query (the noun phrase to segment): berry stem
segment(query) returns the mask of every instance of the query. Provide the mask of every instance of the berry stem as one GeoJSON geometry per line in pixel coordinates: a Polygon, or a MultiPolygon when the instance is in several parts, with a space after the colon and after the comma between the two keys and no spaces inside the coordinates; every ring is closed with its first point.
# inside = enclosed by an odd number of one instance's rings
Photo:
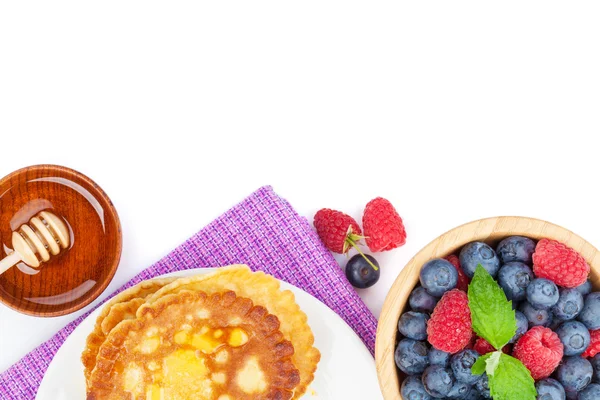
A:
{"type": "Polygon", "coordinates": [[[367,262],[375,271],[378,271],[380,269],[375,265],[371,262],[371,261],[360,249],[357,245],[356,242],[348,238],[347,241],[353,248],[357,250],[357,251],[367,262]]]}

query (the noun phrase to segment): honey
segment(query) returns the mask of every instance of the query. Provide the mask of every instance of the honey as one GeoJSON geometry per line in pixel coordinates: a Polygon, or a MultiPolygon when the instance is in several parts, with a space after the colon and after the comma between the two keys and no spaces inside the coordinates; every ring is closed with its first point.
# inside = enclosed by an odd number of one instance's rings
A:
{"type": "Polygon", "coordinates": [[[65,310],[74,311],[88,303],[105,287],[112,276],[111,265],[115,265],[120,255],[120,229],[111,204],[96,185],[69,169],[53,166],[28,167],[0,180],[0,259],[13,252],[12,234],[43,210],[60,217],[66,224],[70,240],[69,247],[34,269],[21,261],[0,276],[1,300],[9,306],[23,312],[38,315],[63,315],[65,310]]]}

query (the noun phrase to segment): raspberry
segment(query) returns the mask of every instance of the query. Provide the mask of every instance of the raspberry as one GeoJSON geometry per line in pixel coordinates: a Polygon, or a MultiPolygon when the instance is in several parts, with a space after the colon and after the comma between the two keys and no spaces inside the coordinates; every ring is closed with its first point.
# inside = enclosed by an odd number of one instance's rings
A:
{"type": "MultiPolygon", "coordinates": [[[[481,355],[496,351],[496,349],[484,339],[482,338],[477,338],[473,347],[473,349],[479,353],[481,355]]],[[[510,345],[506,344],[502,349],[502,351],[506,354],[510,354],[510,349],[511,351],[510,345]]]]}
{"type": "Polygon", "coordinates": [[[585,283],[590,271],[590,267],[581,255],[571,248],[555,240],[543,239],[538,242],[533,258],[533,271],[537,277],[549,279],[559,286],[570,288],[576,287],[585,283]]]}
{"type": "Polygon", "coordinates": [[[563,345],[557,334],[548,328],[537,326],[531,329],[522,336],[514,347],[513,356],[520,360],[530,371],[533,379],[537,380],[549,377],[559,364],[563,356],[563,345]]]}
{"type": "Polygon", "coordinates": [[[479,353],[481,355],[496,351],[495,350],[495,348],[484,339],[482,338],[477,338],[477,339],[473,347],[473,349],[479,353]]]}
{"type": "Polygon", "coordinates": [[[451,263],[455,268],[458,274],[458,282],[456,288],[466,292],[468,291],[468,287],[470,280],[461,268],[459,258],[455,255],[451,255],[444,258],[451,263]]]}
{"type": "Polygon", "coordinates": [[[328,209],[321,209],[314,215],[314,225],[321,240],[330,251],[337,253],[346,253],[350,246],[355,246],[356,242],[361,239],[361,230],[357,222],[350,216],[339,211],[328,209]]]}
{"type": "Polygon", "coordinates": [[[405,244],[406,240],[406,234],[402,219],[393,206],[388,200],[379,197],[372,200],[366,205],[363,217],[363,226],[367,245],[372,251],[377,252],[390,250],[405,244]]]}
{"type": "Polygon", "coordinates": [[[600,353],[600,329],[596,329],[598,330],[590,330],[591,341],[589,346],[588,347],[582,355],[582,357],[587,358],[593,357],[597,354],[600,353]]]}
{"type": "Polygon", "coordinates": [[[472,339],[472,323],[467,294],[460,290],[454,289],[445,293],[439,301],[435,308],[427,325],[428,342],[437,349],[450,353],[456,353],[466,347],[472,339]]]}
{"type": "Polygon", "coordinates": [[[473,332],[471,340],[469,342],[465,347],[463,350],[466,349],[474,349],[474,345],[476,341],[477,337],[473,332]]]}

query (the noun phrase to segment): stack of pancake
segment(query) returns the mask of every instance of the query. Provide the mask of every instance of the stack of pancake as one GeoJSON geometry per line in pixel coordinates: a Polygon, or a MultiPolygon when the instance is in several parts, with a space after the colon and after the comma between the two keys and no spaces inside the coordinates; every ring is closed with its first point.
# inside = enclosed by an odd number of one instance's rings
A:
{"type": "Polygon", "coordinates": [[[321,355],[314,345],[314,336],[307,322],[307,318],[295,301],[293,293],[280,290],[279,280],[260,272],[253,272],[244,264],[220,268],[212,273],[177,279],[159,279],[146,281],[121,293],[106,304],[98,318],[93,332],[89,336],[81,359],[84,365],[88,400],[120,399],[135,400],[218,400],[273,399],[282,400],[297,399],[303,395],[313,379],[321,355]]]}

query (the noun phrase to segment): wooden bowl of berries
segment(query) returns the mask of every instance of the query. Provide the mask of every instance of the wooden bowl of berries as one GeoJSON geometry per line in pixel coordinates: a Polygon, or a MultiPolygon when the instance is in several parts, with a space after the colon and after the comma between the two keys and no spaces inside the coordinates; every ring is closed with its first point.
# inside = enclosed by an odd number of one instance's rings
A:
{"type": "Polygon", "coordinates": [[[376,361],[381,389],[385,400],[434,399],[517,399],[522,400],[549,399],[600,399],[600,252],[588,242],[565,228],[540,220],[522,217],[497,217],[471,222],[443,234],[417,253],[400,273],[387,296],[380,317],[376,342],[376,361]]]}

